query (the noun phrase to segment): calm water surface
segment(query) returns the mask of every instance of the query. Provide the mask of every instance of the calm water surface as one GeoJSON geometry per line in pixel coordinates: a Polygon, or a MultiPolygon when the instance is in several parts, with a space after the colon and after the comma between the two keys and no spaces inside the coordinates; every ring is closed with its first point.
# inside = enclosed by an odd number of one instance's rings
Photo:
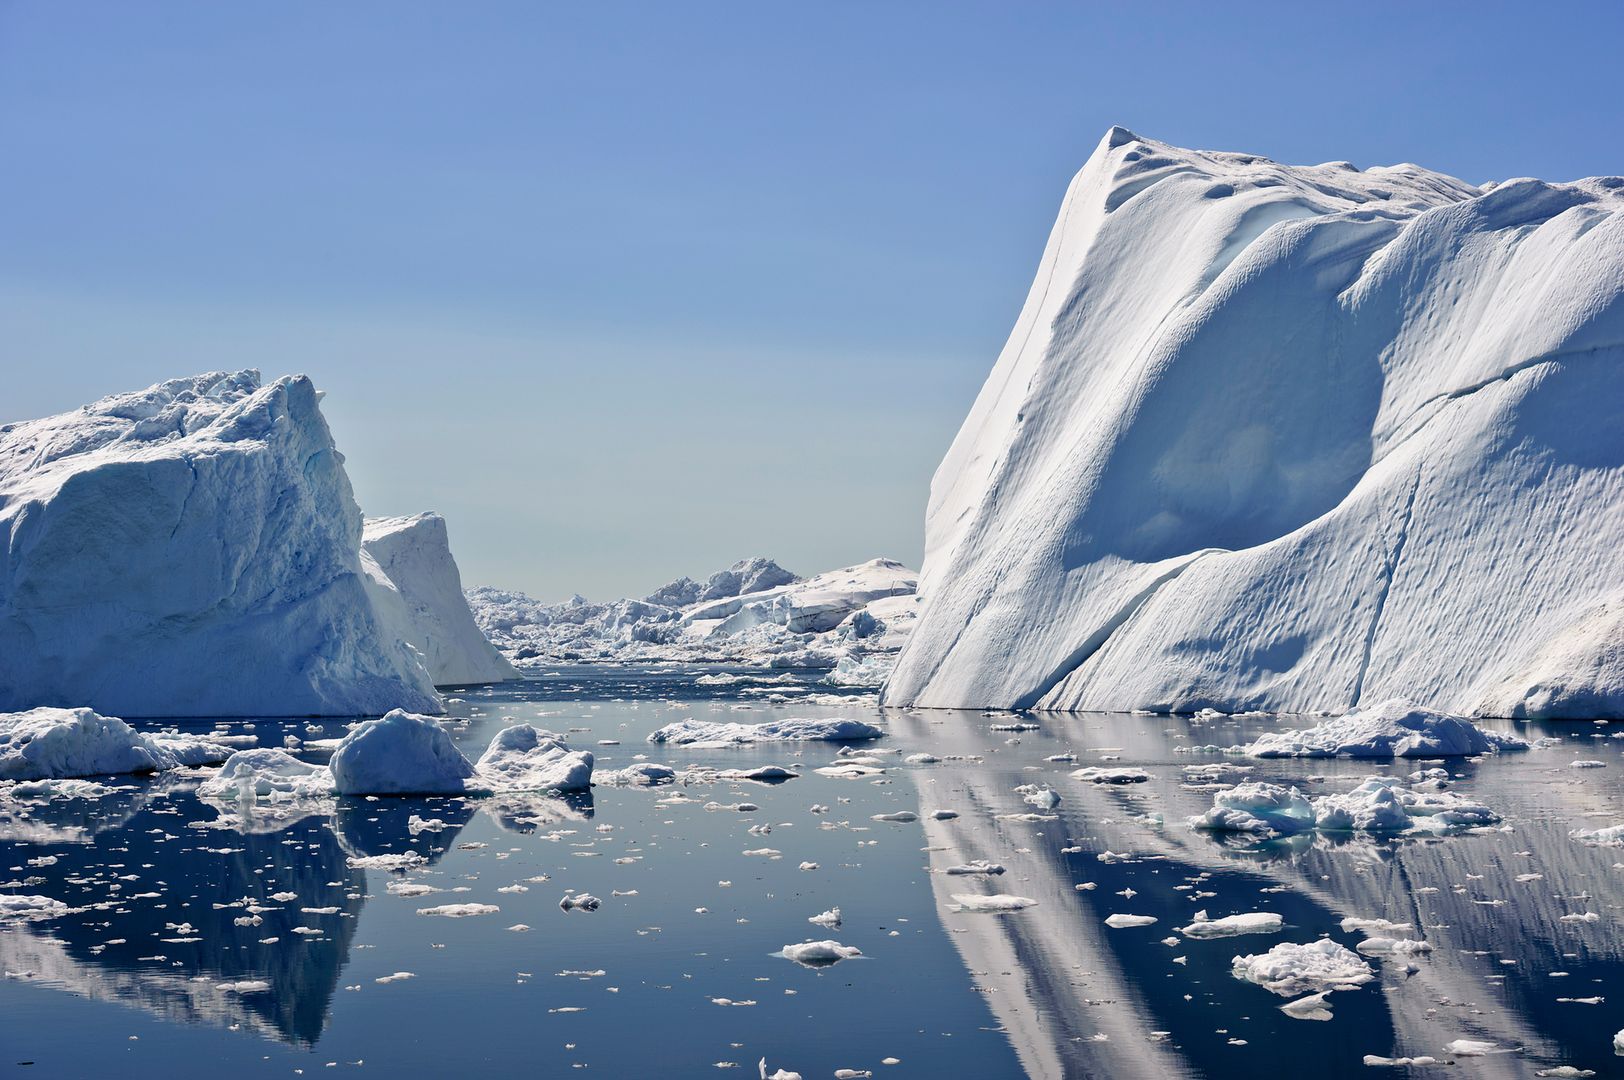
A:
{"type": "MultiPolygon", "coordinates": [[[[1559,735],[1558,746],[1451,766],[1455,788],[1504,814],[1503,828],[1441,838],[1225,844],[1182,823],[1211,804],[1188,765],[1251,764],[1251,778],[1294,782],[1316,795],[1382,770],[1351,762],[1242,762],[1189,749],[1236,743],[1277,722],[1104,715],[1032,718],[1037,730],[996,730],[1014,718],[969,712],[880,712],[867,697],[796,703],[811,687],[754,681],[701,686],[702,672],[566,668],[524,682],[456,693],[454,735],[471,758],[513,720],[565,731],[609,770],[643,759],[683,766],[801,765],[805,774],[787,782],[595,789],[590,799],[338,800],[247,817],[196,799],[186,778],[131,782],[104,799],[37,802],[0,811],[0,891],[50,895],[77,909],[55,920],[0,923],[0,1069],[33,1077],[292,1075],[317,1069],[393,1075],[755,1075],[758,1059],[814,1078],[853,1068],[884,1076],[1249,1076],[1295,1064],[1325,1076],[1372,1076],[1364,1055],[1452,1058],[1445,1045],[1465,1037],[1509,1052],[1458,1060],[1472,1075],[1523,1076],[1562,1065],[1618,1076],[1611,1034],[1624,1027],[1619,848],[1585,846],[1568,834],[1621,822],[1619,742],[1599,725],[1524,726],[1527,736],[1559,735]],[[1345,915],[1411,923],[1434,950],[1413,960],[1376,958],[1377,981],[1330,997],[1330,1021],[1295,1020],[1278,1009],[1287,999],[1230,976],[1231,957],[1327,935],[1352,948],[1363,938],[1339,927],[1345,915]],[[753,722],[777,716],[855,716],[885,726],[883,773],[842,779],[813,772],[838,760],[836,745],[686,751],[647,744],[650,730],[688,716],[753,722]],[[1282,933],[1193,941],[1176,932],[1199,911],[1281,913],[1282,933]],[[787,944],[830,937],[862,950],[862,958],[809,969],[774,954],[787,944]],[[1069,778],[1074,768],[1100,763],[1145,768],[1150,783],[1104,787],[1069,778]],[[1005,915],[959,911],[954,895],[993,892],[1030,897],[1037,905],[1005,915]],[[469,902],[500,910],[461,919],[418,914],[422,908],[469,902]],[[405,874],[366,866],[369,857],[413,852],[424,861],[405,874]],[[1008,872],[988,879],[941,872],[975,858],[1000,863],[1008,872]],[[1062,803],[1039,812],[1015,788],[1050,784],[1062,803]],[[600,896],[597,912],[559,910],[567,890],[600,896]],[[1108,929],[1114,912],[1156,917],[1151,926],[1108,929]],[[830,931],[806,920],[838,905],[844,924],[830,931]],[[902,759],[924,751],[944,760],[915,766],[902,759]],[[920,821],[876,821],[903,810],[920,821]]],[[[341,735],[343,723],[232,722],[267,745],[341,735]]],[[[1387,1073],[1449,1076],[1438,1067],[1386,1068],[1387,1073]]]]}

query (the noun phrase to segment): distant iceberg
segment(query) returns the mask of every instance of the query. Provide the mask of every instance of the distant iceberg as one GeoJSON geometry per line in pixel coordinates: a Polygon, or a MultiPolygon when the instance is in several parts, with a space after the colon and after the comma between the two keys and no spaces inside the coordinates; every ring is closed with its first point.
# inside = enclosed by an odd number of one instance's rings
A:
{"type": "Polygon", "coordinates": [[[918,614],[917,575],[895,560],[879,559],[801,579],[767,558],[743,560],[701,582],[684,576],[644,597],[596,604],[578,596],[562,604],[543,604],[521,593],[486,587],[471,589],[466,594],[479,629],[514,662],[603,661],[632,662],[667,661],[725,663],[764,667],[828,669],[831,684],[850,686],[878,686],[887,675],[918,614]]]}
{"type": "Polygon", "coordinates": [[[1624,717],[1624,308],[1624,177],[1553,184],[1524,178],[1480,187],[1418,167],[1286,166],[1253,155],[1184,150],[1113,127],[1072,182],[1016,328],[932,482],[920,590],[925,606],[883,695],[887,705],[1082,710],[1338,712],[1401,695],[1452,714],[1624,717]]]}

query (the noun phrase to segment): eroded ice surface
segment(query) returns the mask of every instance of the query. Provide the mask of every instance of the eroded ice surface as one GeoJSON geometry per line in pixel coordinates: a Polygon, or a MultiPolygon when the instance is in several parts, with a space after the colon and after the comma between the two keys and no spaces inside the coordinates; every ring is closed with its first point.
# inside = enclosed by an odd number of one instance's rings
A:
{"type": "Polygon", "coordinates": [[[1346,162],[1290,167],[1250,154],[1187,150],[1112,127],[1069,186],[1018,323],[931,484],[920,592],[927,601],[886,692],[894,705],[1087,709],[1340,711],[1403,694],[1431,707],[1473,715],[1624,716],[1624,294],[1624,178],[1549,183],[1527,178],[1477,186],[1410,164],[1360,169],[1346,162]]]}

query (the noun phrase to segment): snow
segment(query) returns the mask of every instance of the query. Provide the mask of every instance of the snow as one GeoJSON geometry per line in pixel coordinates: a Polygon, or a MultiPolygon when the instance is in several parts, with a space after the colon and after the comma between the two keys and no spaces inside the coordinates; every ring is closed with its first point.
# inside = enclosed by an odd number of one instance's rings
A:
{"type": "Polygon", "coordinates": [[[511,659],[520,664],[566,660],[724,662],[759,667],[803,667],[828,669],[832,685],[877,686],[885,679],[918,613],[917,574],[893,560],[879,559],[801,579],[768,559],[744,560],[702,582],[683,577],[644,597],[596,604],[578,596],[560,604],[545,604],[518,592],[485,587],[468,590],[467,599],[479,628],[511,659]]]}
{"type": "Polygon", "coordinates": [[[1265,733],[1247,748],[1247,755],[1262,758],[1291,757],[1428,758],[1490,754],[1505,750],[1527,750],[1527,742],[1513,735],[1484,730],[1467,719],[1424,708],[1404,699],[1393,699],[1367,708],[1355,709],[1338,718],[1326,720],[1312,729],[1265,733]]]}
{"type": "Polygon", "coordinates": [[[718,748],[749,745],[761,742],[789,742],[812,741],[847,742],[874,740],[883,737],[884,732],[875,726],[849,718],[787,718],[752,724],[705,721],[691,718],[661,727],[648,737],[648,741],[695,748],[718,748]]]}
{"type": "Polygon", "coordinates": [[[455,746],[446,730],[433,718],[395,709],[382,717],[359,724],[345,736],[329,760],[336,792],[355,795],[384,794],[400,795],[463,794],[467,779],[475,775],[475,768],[455,746]]]}
{"type": "Polygon", "coordinates": [[[1306,994],[1355,988],[1375,979],[1374,969],[1354,952],[1328,939],[1321,939],[1308,944],[1280,943],[1265,953],[1233,957],[1232,972],[1235,978],[1254,983],[1278,995],[1295,998],[1306,994]]]}
{"type": "Polygon", "coordinates": [[[363,526],[361,558],[367,590],[387,632],[415,649],[436,686],[479,684],[521,678],[520,674],[484,636],[475,623],[462,589],[459,571],[451,555],[445,519],[438,514],[426,513],[408,517],[366,519],[363,526]]]}
{"type": "Polygon", "coordinates": [[[1278,932],[1283,929],[1283,917],[1274,913],[1259,912],[1243,913],[1209,920],[1205,909],[1196,912],[1192,923],[1179,929],[1179,933],[1189,938],[1204,939],[1278,932]]]}
{"type": "Polygon", "coordinates": [[[806,966],[824,966],[843,960],[862,956],[861,950],[855,947],[844,945],[832,939],[812,941],[784,946],[781,951],[784,958],[806,966]]]}
{"type": "Polygon", "coordinates": [[[498,732],[475,766],[480,784],[489,785],[496,791],[541,791],[578,792],[590,789],[595,757],[590,751],[571,751],[560,736],[526,725],[515,725],[498,732]]]}
{"type": "Polygon", "coordinates": [[[0,709],[83,706],[120,716],[375,715],[395,706],[436,713],[442,706],[416,653],[386,630],[368,597],[360,556],[362,517],[309,378],[286,377],[262,386],[257,371],[180,378],[100,400],[67,414],[0,426],[0,549],[11,553],[0,568],[0,709]]]}
{"type": "Polygon", "coordinates": [[[38,780],[75,778],[112,774],[147,773],[223,761],[230,753],[229,749],[200,737],[173,735],[150,735],[136,731],[120,718],[100,714],[88,708],[41,708],[15,713],[0,713],[0,780],[38,780]]]}
{"type": "Polygon", "coordinates": [[[1624,639],[1614,629],[1624,602],[1624,183],[1611,177],[1556,185],[1526,178],[1480,187],[1418,167],[1285,166],[1251,155],[1184,150],[1113,127],[1069,187],[1018,323],[931,484],[920,590],[926,605],[883,694],[886,705],[1094,710],[1334,712],[1403,695],[1450,714],[1617,715],[1624,706],[1624,639]]]}

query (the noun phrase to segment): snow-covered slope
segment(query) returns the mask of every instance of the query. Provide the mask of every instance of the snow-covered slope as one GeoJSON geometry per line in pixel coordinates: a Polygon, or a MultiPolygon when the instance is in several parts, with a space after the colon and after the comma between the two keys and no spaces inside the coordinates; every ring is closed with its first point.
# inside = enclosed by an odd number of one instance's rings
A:
{"type": "Polygon", "coordinates": [[[370,595],[388,631],[417,649],[434,683],[440,686],[495,682],[520,676],[510,663],[493,647],[476,626],[463,593],[459,571],[451,555],[445,519],[438,514],[426,513],[410,517],[367,519],[363,528],[361,561],[370,595]]]}
{"type": "Polygon", "coordinates": [[[643,598],[596,604],[578,596],[563,604],[546,605],[519,593],[485,587],[469,590],[467,596],[479,628],[511,658],[520,662],[569,660],[725,662],[752,665],[838,668],[847,682],[877,685],[904,641],[917,613],[917,575],[893,560],[879,559],[802,580],[767,559],[750,559],[713,575],[703,584],[684,577],[643,598]]]}
{"type": "Polygon", "coordinates": [[[442,706],[416,653],[379,625],[360,567],[362,518],[309,378],[288,376],[263,386],[257,371],[179,379],[98,401],[73,412],[0,428],[0,710],[48,705],[91,708],[124,716],[368,714],[397,707],[438,713],[442,706]]]}
{"type": "Polygon", "coordinates": [[[1013,334],[932,483],[921,590],[927,605],[885,692],[893,705],[1089,708],[1336,710],[1399,695],[1455,712],[1624,715],[1616,629],[1624,566],[1624,178],[1549,184],[1527,178],[1479,188],[1418,167],[1284,166],[1250,155],[1184,151],[1114,127],[1072,183],[1013,334]]]}

